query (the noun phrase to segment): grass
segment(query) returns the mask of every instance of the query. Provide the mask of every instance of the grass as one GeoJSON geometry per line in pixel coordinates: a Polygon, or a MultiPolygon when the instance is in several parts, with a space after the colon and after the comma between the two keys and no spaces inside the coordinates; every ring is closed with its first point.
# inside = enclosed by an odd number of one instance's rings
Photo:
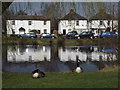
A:
{"type": "Polygon", "coordinates": [[[107,72],[93,72],[79,73],[81,74],[69,72],[55,73],[56,72],[52,73],[48,72],[46,73],[46,77],[44,78],[34,79],[32,78],[30,73],[15,73],[7,72],[3,72],[3,81],[2,79],[3,83],[3,88],[117,88],[118,86],[118,72],[114,71],[111,71],[107,72]]]}

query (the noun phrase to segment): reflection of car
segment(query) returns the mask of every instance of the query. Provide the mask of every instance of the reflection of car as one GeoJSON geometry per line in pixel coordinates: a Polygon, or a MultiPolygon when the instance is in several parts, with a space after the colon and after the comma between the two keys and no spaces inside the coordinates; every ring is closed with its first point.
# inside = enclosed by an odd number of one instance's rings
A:
{"type": "Polygon", "coordinates": [[[109,32],[104,33],[106,32],[102,32],[100,36],[102,38],[111,38],[118,37],[118,34],[112,34],[109,32]]]}
{"type": "Polygon", "coordinates": [[[77,32],[69,32],[66,34],[66,38],[71,39],[78,38],[79,34],[78,36],[77,32]]]}
{"type": "Polygon", "coordinates": [[[56,35],[47,33],[46,35],[46,33],[42,33],[40,36],[40,38],[56,38],[56,35]]]}
{"type": "Polygon", "coordinates": [[[94,37],[94,33],[90,32],[92,31],[88,31],[86,32],[82,32],[79,36],[78,38],[88,38],[93,39],[94,37]]]}
{"type": "Polygon", "coordinates": [[[115,49],[102,49],[102,52],[107,53],[117,52],[117,50],[115,49]]]}
{"type": "Polygon", "coordinates": [[[36,34],[31,34],[27,33],[29,34],[21,34],[17,36],[20,38],[36,38],[36,34]]]}

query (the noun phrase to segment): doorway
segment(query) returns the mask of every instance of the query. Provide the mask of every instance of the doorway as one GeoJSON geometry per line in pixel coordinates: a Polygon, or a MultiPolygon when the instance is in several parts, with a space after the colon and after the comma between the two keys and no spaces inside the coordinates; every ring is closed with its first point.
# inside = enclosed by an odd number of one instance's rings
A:
{"type": "Polygon", "coordinates": [[[63,29],[63,35],[66,35],[66,29],[63,29]]]}

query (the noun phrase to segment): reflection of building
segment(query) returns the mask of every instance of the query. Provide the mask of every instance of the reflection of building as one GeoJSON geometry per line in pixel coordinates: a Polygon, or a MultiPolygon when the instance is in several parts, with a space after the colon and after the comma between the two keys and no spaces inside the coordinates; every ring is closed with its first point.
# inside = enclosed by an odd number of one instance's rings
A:
{"type": "Polygon", "coordinates": [[[88,59],[92,61],[107,61],[116,60],[116,56],[115,55],[110,53],[108,54],[109,53],[104,53],[99,51],[98,47],[93,46],[95,47],[83,46],[85,47],[81,46],[70,46],[66,47],[63,49],[62,47],[60,48],[53,46],[55,47],[44,46],[34,45],[36,46],[30,45],[21,45],[17,46],[9,46],[8,49],[7,53],[8,61],[15,61],[19,62],[30,61],[28,62],[32,61],[36,62],[43,61],[52,61],[50,62],[59,61],[65,62],[68,61],[76,61],[76,55],[80,57],[78,58],[82,61],[86,61],[88,59]]]}
{"type": "MultiPolygon", "coordinates": [[[[99,51],[98,47],[93,46],[95,47],[82,47],[76,46],[74,47],[70,46],[72,47],[68,46],[70,47],[65,47],[65,49],[64,51],[61,47],[59,50],[59,56],[60,60],[65,62],[66,61],[71,60],[72,61],[76,61],[76,55],[78,55],[80,60],[82,61],[86,61],[87,57],[90,58],[91,58],[92,61],[99,61],[100,59],[100,55],[103,61],[107,61],[108,56],[111,57],[108,55],[111,55],[107,53],[103,53],[99,51]]],[[[111,54],[113,58],[113,60],[116,60],[116,56],[113,54],[114,55],[111,54]]],[[[109,60],[111,60],[110,58],[109,60]]]]}
{"type": "MultiPolygon", "coordinates": [[[[22,46],[24,45],[20,46],[13,52],[11,48],[13,47],[9,47],[8,54],[7,52],[8,57],[8,61],[11,61],[16,60],[14,61],[19,62],[24,61],[22,62],[27,61],[31,61],[31,60],[35,62],[42,61],[44,61],[46,58],[49,62],[50,58],[50,47],[46,47],[44,46],[42,47],[38,46],[36,51],[35,48],[30,45],[22,46]],[[20,47],[24,47],[25,48],[20,48],[20,47]],[[17,57],[14,59],[12,58],[17,57]]],[[[15,47],[17,47],[16,45],[15,47]]]]}
{"type": "Polygon", "coordinates": [[[6,21],[7,25],[7,33],[8,35],[13,34],[21,34],[28,33],[32,30],[34,30],[35,32],[35,30],[39,33],[51,33],[50,28],[51,23],[50,25],[50,19],[48,19],[48,18],[44,16],[45,17],[41,16],[36,16],[38,15],[32,16],[24,15],[20,15],[18,16],[14,16],[8,20],[6,21]]]}

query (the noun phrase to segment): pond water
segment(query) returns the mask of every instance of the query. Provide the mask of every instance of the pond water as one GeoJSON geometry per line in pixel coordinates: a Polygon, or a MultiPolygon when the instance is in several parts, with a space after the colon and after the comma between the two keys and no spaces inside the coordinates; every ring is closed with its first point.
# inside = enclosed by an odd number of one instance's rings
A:
{"type": "Polygon", "coordinates": [[[78,56],[80,60],[79,66],[83,68],[83,72],[94,72],[104,68],[105,65],[112,66],[117,60],[117,53],[116,49],[107,48],[95,46],[66,46],[62,47],[54,46],[49,46],[31,45],[11,45],[7,46],[3,46],[3,62],[2,60],[3,65],[3,69],[4,71],[15,72],[31,72],[37,68],[38,68],[42,71],[47,72],[63,72],[70,71],[76,68],[76,56],[78,56]]]}

